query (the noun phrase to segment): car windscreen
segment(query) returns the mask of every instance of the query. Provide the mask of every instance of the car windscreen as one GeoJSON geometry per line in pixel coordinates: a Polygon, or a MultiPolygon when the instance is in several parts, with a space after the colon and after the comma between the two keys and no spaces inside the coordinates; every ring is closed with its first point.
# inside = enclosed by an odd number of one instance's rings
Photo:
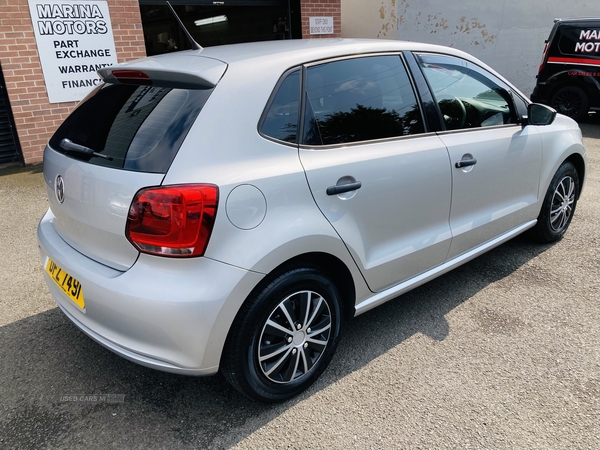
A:
{"type": "Polygon", "coordinates": [[[55,150],[74,158],[98,165],[133,171],[156,173],[166,173],[185,137],[213,89],[204,90],[171,88],[149,86],[106,84],[93,91],[63,123],[50,140],[50,146],[55,150]]]}

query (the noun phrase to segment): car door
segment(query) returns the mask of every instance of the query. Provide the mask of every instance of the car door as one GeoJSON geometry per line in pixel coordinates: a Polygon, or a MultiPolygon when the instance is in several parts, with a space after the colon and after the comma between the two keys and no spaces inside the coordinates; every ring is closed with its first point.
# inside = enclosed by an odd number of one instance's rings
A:
{"type": "Polygon", "coordinates": [[[474,248],[536,217],[537,213],[536,207],[542,158],[542,145],[540,136],[535,127],[522,127],[519,123],[519,114],[515,105],[517,94],[496,77],[478,66],[459,58],[439,55],[421,54],[418,59],[441,113],[446,130],[438,134],[448,150],[452,167],[452,202],[450,221],[453,238],[449,254],[450,259],[474,248]]]}
{"type": "Polygon", "coordinates": [[[451,241],[449,218],[451,194],[451,171],[446,147],[435,133],[425,133],[423,117],[411,83],[400,55],[383,55],[345,59],[305,66],[305,102],[302,137],[299,153],[313,197],[319,208],[335,229],[356,261],[371,290],[379,291],[419,274],[445,261],[451,241]]]}

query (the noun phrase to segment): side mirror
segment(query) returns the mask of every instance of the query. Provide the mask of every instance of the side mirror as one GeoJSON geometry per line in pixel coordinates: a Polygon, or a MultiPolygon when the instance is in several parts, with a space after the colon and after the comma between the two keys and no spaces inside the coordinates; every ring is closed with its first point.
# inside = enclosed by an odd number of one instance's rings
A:
{"type": "Polygon", "coordinates": [[[557,111],[550,107],[545,105],[536,103],[528,104],[528,116],[523,118],[523,126],[532,125],[550,125],[555,119],[557,111]]]}

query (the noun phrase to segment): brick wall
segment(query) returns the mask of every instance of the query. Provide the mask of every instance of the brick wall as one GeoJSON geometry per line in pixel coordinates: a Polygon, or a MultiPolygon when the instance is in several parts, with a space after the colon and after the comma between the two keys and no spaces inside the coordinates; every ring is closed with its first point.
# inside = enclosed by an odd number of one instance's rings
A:
{"type": "Polygon", "coordinates": [[[301,7],[302,33],[302,39],[311,38],[324,38],[341,37],[341,0],[301,0],[301,7]],[[334,17],[334,34],[326,35],[310,35],[309,26],[309,17],[334,17]]]}
{"type": "MultiPolygon", "coordinates": [[[[23,154],[26,164],[41,163],[45,145],[53,133],[75,106],[76,102],[50,104],[48,100],[27,0],[0,0],[0,60],[23,154]]],[[[109,8],[118,60],[120,62],[145,56],[145,49],[138,0],[108,0],[109,8]]]]}

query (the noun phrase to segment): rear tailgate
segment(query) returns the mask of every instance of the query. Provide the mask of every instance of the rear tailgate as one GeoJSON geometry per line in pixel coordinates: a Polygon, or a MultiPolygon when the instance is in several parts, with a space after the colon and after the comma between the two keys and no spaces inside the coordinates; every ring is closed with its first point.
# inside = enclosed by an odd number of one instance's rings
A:
{"type": "Polygon", "coordinates": [[[133,197],[141,187],[159,185],[163,178],[163,174],[136,173],[93,165],[67,157],[47,147],[44,156],[44,174],[50,209],[53,215],[53,225],[58,234],[72,247],[81,253],[101,263],[119,270],[126,270],[137,260],[138,252],[127,240],[124,233],[128,211],[133,197]],[[62,178],[62,194],[57,194],[57,177],[62,178]],[[63,202],[59,202],[59,195],[63,197],[63,202]]]}
{"type": "Polygon", "coordinates": [[[208,58],[175,55],[161,60],[161,68],[157,71],[156,62],[149,59],[125,66],[118,66],[104,73],[105,79],[112,81],[98,88],[84,100],[59,128],[52,138],[44,153],[44,173],[53,226],[62,239],[77,251],[96,261],[118,270],[126,270],[134,264],[139,253],[127,239],[125,233],[127,218],[132,199],[140,188],[160,185],[187,134],[215,85],[200,76],[204,65],[212,80],[218,80],[228,65],[208,58]],[[178,70],[183,60],[187,63],[185,72],[178,70]],[[190,66],[194,66],[196,74],[190,72],[190,66]],[[170,76],[166,66],[172,67],[170,76]],[[127,71],[134,65],[135,71],[127,71]],[[171,77],[173,86],[168,85],[171,77]]]}

